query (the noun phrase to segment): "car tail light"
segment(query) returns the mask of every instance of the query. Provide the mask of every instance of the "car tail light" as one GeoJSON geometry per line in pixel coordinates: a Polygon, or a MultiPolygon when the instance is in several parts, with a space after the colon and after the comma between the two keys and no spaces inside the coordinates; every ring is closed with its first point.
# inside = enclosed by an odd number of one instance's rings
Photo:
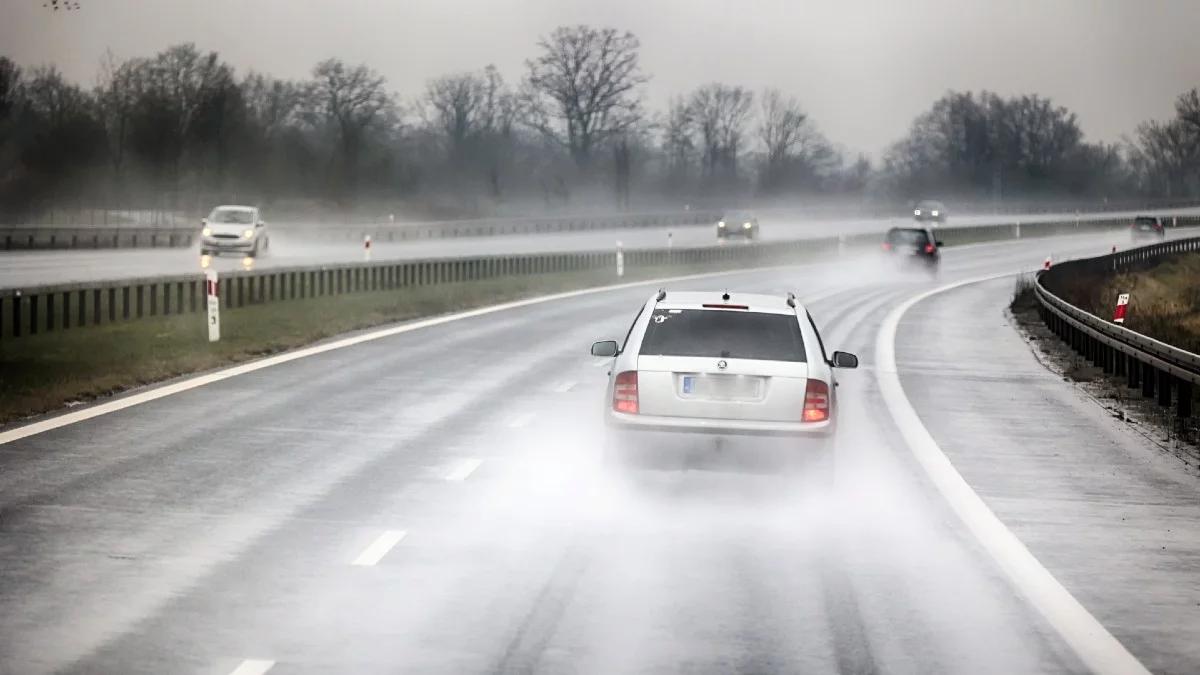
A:
{"type": "Polygon", "coordinates": [[[929,243],[925,245],[924,250],[926,253],[933,253],[935,250],[935,245],[931,243],[929,243]]]}
{"type": "Polygon", "coordinates": [[[638,394],[638,382],[637,371],[625,371],[617,374],[614,385],[612,406],[614,411],[631,414],[639,413],[638,394]]]}
{"type": "Polygon", "coordinates": [[[886,242],[882,244],[882,250],[887,251],[891,251],[893,247],[891,243],[886,242]]]}
{"type": "Polygon", "coordinates": [[[802,422],[821,422],[829,419],[829,386],[823,381],[810,378],[807,382],[802,418],[802,422]]]}

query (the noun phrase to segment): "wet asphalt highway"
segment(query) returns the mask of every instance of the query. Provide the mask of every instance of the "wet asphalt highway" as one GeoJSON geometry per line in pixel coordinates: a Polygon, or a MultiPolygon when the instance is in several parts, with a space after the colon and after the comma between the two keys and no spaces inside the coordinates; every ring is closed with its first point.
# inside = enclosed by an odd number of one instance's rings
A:
{"type": "MultiPolygon", "coordinates": [[[[1058,259],[1108,250],[1108,239],[1076,237],[946,249],[941,280],[885,274],[873,259],[746,273],[667,285],[671,288],[798,293],[823,328],[826,347],[859,353],[863,367],[840,374],[841,440],[837,489],[818,499],[798,492],[793,478],[751,473],[698,471],[611,476],[598,463],[606,363],[586,355],[592,340],[620,337],[654,285],[582,296],[434,326],[271,367],[0,446],[0,673],[562,673],[677,672],[700,673],[1058,673],[1084,670],[1074,653],[1015,590],[936,494],[896,432],[873,376],[871,361],[882,317],[904,298],[955,279],[1034,269],[1049,252],[1058,259]]],[[[1040,368],[1000,315],[1012,281],[960,288],[918,304],[901,324],[896,352],[903,382],[919,414],[970,483],[1073,593],[1155,671],[1185,673],[1199,670],[1200,590],[1196,588],[1200,511],[1195,482],[1072,397],[1072,389],[1040,368]],[[1172,523],[1172,557],[1151,550],[1158,540],[1131,525],[1105,526],[1122,495],[1143,525],[1172,523]],[[1059,451],[1050,458],[1030,452],[1031,439],[1046,439],[1059,451]],[[971,319],[962,323],[938,312],[945,306],[971,319]],[[1021,399],[1035,385],[1037,400],[1021,399]]]]}
{"type": "MultiPolygon", "coordinates": [[[[672,246],[711,246],[717,244],[713,225],[702,225],[559,233],[384,242],[374,241],[371,252],[373,261],[502,254],[560,252],[586,250],[615,250],[617,240],[627,249],[667,247],[669,233],[672,246]]],[[[194,273],[201,270],[198,243],[189,249],[146,249],[15,251],[0,252],[0,288],[194,273]]],[[[365,260],[361,239],[318,241],[288,230],[286,222],[271,226],[271,250],[253,263],[258,268],[354,262],[365,260]]],[[[760,220],[763,241],[780,241],[886,231],[891,226],[909,226],[913,221],[909,218],[877,218],[798,220],[764,214],[760,220]]],[[[1049,220],[1070,220],[1075,214],[1040,214],[1032,215],[955,215],[947,225],[967,226],[1014,222],[1031,223],[1049,220]]],[[[211,260],[217,271],[241,269],[242,257],[229,254],[211,260]]],[[[1200,209],[1178,209],[1168,212],[1177,215],[1200,213],[1200,209]]],[[[1094,217],[1132,216],[1133,212],[1099,214],[1094,217]]],[[[731,238],[726,245],[741,245],[743,241],[731,238]]]]}

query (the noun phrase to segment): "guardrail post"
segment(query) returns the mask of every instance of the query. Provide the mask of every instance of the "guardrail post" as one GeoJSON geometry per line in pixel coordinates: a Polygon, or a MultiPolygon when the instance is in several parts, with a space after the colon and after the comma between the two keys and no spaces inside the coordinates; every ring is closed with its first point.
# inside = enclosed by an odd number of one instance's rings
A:
{"type": "Polygon", "coordinates": [[[1156,371],[1152,366],[1142,363],[1141,367],[1142,393],[1144,398],[1153,398],[1155,393],[1155,387],[1156,371]]]}
{"type": "Polygon", "coordinates": [[[20,337],[22,333],[21,318],[22,293],[19,290],[14,293],[12,300],[12,322],[13,326],[12,333],[12,337],[20,337]]]}
{"type": "Polygon", "coordinates": [[[1118,377],[1122,377],[1126,375],[1127,355],[1119,351],[1114,349],[1114,375],[1118,377]]]}
{"type": "Polygon", "coordinates": [[[1177,414],[1180,419],[1186,419],[1192,417],[1192,406],[1193,390],[1192,383],[1182,380],[1177,380],[1177,414]]]}
{"type": "Polygon", "coordinates": [[[1171,404],[1171,383],[1173,376],[1165,371],[1159,369],[1158,374],[1157,390],[1158,396],[1158,405],[1168,408],[1171,404]]]}

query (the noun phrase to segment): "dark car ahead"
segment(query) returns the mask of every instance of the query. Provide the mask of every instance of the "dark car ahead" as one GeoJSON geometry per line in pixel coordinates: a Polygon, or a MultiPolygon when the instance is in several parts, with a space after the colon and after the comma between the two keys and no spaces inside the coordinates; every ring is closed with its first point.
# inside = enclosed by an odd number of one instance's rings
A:
{"type": "Polygon", "coordinates": [[[888,229],[881,249],[893,258],[900,267],[918,266],[926,269],[936,276],[940,262],[940,250],[941,244],[930,229],[917,227],[911,228],[897,228],[888,229]]]}
{"type": "Polygon", "coordinates": [[[918,222],[928,222],[945,223],[948,215],[945,205],[941,202],[930,200],[924,200],[919,202],[914,206],[913,213],[914,220],[918,222]]]}
{"type": "Polygon", "coordinates": [[[1131,225],[1131,237],[1134,241],[1141,239],[1165,239],[1165,226],[1161,218],[1153,216],[1137,216],[1131,225]]]}

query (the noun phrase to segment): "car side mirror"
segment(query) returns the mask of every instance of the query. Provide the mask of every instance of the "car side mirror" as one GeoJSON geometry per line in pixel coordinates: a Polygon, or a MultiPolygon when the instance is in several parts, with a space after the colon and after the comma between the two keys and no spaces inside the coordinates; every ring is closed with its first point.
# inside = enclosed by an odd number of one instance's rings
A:
{"type": "Polygon", "coordinates": [[[260,227],[258,228],[264,227],[266,223],[265,222],[260,220],[256,223],[256,227],[260,227]]]}
{"type": "Polygon", "coordinates": [[[591,355],[598,357],[615,357],[619,352],[619,347],[616,341],[609,340],[596,342],[591,346],[591,355]]]}
{"type": "Polygon", "coordinates": [[[836,368],[854,369],[858,367],[858,359],[856,355],[849,353],[840,351],[836,351],[832,354],[831,365],[836,368]]]}
{"type": "Polygon", "coordinates": [[[935,243],[936,247],[940,248],[944,246],[943,242],[941,241],[935,241],[935,243]]]}
{"type": "Polygon", "coordinates": [[[202,226],[206,226],[208,225],[208,221],[207,218],[202,218],[201,220],[201,224],[202,226]]]}

